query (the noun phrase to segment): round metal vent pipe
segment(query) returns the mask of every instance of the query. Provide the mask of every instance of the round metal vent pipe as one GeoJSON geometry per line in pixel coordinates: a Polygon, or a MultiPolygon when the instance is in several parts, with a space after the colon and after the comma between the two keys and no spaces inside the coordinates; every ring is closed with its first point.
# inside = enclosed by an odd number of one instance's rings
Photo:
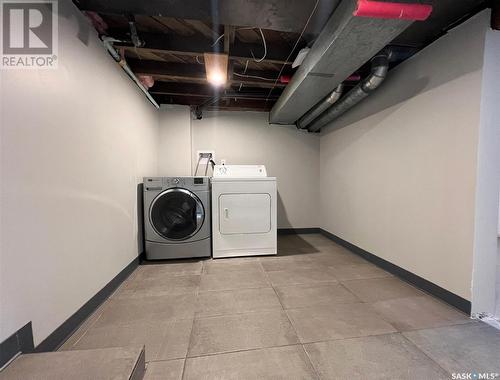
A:
{"type": "Polygon", "coordinates": [[[374,57],[371,59],[371,73],[342,98],[331,107],[324,112],[309,125],[308,131],[315,132],[319,130],[320,128],[334,120],[365,98],[383,82],[387,74],[389,66],[390,50],[384,49],[374,57]]]}
{"type": "Polygon", "coordinates": [[[344,86],[342,82],[335,89],[331,94],[326,97],[307,112],[298,120],[296,124],[297,128],[302,129],[306,129],[310,123],[316,119],[319,116],[326,110],[332,106],[341,96],[343,91],[344,86]]]}

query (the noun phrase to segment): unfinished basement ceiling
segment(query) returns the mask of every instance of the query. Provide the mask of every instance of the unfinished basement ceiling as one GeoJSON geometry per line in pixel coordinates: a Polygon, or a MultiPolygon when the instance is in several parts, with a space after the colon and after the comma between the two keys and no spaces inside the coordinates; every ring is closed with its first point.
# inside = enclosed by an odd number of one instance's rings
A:
{"type": "MultiPolygon", "coordinates": [[[[316,0],[271,0],[267,1],[223,0],[216,2],[201,0],[158,0],[150,1],[128,0],[74,0],[75,4],[91,19],[101,35],[108,36],[122,41],[114,44],[137,76],[151,76],[155,83],[148,91],[159,104],[181,104],[209,109],[247,110],[268,111],[273,107],[296,70],[290,66],[300,49],[311,46],[339,4],[340,0],[318,0],[318,4],[305,31],[301,33],[316,4],[316,0]],[[226,52],[229,56],[228,81],[226,86],[220,90],[207,83],[203,55],[207,52],[226,52]],[[131,35],[130,20],[134,23],[143,46],[134,46],[131,35]],[[265,50],[259,27],[265,38],[265,50]]],[[[390,64],[392,68],[444,34],[449,29],[485,8],[487,0],[398,0],[402,2],[424,3],[433,5],[433,12],[427,21],[413,23],[387,45],[395,52],[390,64]]],[[[370,72],[369,63],[353,67],[351,80],[345,82],[345,93],[370,72]]]]}

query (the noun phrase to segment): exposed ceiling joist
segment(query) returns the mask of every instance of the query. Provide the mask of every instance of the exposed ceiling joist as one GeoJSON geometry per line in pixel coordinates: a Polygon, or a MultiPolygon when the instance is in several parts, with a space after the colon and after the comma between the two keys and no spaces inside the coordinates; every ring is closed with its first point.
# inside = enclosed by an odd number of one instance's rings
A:
{"type": "MultiPolygon", "coordinates": [[[[115,46],[129,47],[133,50],[140,49],[147,51],[162,53],[169,53],[177,55],[199,56],[206,52],[219,51],[223,48],[212,47],[213,41],[206,39],[201,39],[196,36],[174,36],[162,34],[150,33],[141,33],[140,36],[145,43],[144,47],[140,48],[133,47],[129,42],[116,43],[115,46]]],[[[230,59],[235,60],[254,60],[250,51],[259,52],[262,50],[262,44],[242,43],[238,40],[234,38],[234,42],[231,46],[231,52],[230,59]]],[[[285,64],[285,58],[289,55],[290,47],[282,45],[276,45],[268,46],[268,53],[264,62],[278,64],[285,64]]],[[[111,30],[110,35],[121,40],[128,41],[127,30],[111,30]]],[[[225,41],[220,41],[221,46],[225,41]]],[[[288,65],[293,62],[287,62],[288,65]]]]}
{"type": "MultiPolygon", "coordinates": [[[[151,75],[155,80],[166,81],[178,81],[182,82],[206,84],[207,83],[205,70],[203,65],[159,62],[160,61],[149,61],[133,59],[127,59],[129,65],[135,73],[151,75]]],[[[244,86],[253,87],[269,88],[273,86],[274,82],[272,79],[276,77],[276,73],[274,72],[247,70],[246,76],[259,76],[270,79],[266,80],[244,76],[234,76],[230,83],[239,85],[240,83],[244,86]]],[[[285,85],[277,82],[276,87],[284,87],[285,85]]]]}
{"type": "MultiPolygon", "coordinates": [[[[78,6],[83,10],[88,10],[106,14],[130,14],[156,16],[162,16],[209,21],[215,24],[257,27],[288,32],[300,32],[307,20],[317,0],[270,0],[266,1],[230,0],[220,0],[216,2],[205,0],[151,0],[147,1],[141,0],[78,0],[78,6]],[[212,8],[215,3],[217,8],[212,8]]],[[[315,12],[307,32],[313,34],[318,34],[337,5],[337,1],[327,0],[321,0],[318,6],[319,12],[315,12]]]]}
{"type": "Polygon", "coordinates": [[[272,108],[273,101],[269,101],[258,99],[259,100],[251,99],[236,99],[232,98],[222,99],[214,99],[212,104],[203,106],[206,103],[208,98],[195,98],[187,96],[154,95],[154,97],[157,102],[163,104],[177,104],[195,106],[202,106],[205,111],[213,110],[250,111],[268,111],[272,108]]]}
{"type": "MultiPolygon", "coordinates": [[[[191,84],[182,83],[184,84],[168,82],[156,82],[150,90],[150,93],[156,95],[185,96],[190,96],[198,98],[210,98],[216,96],[220,96],[223,98],[250,99],[256,100],[257,99],[267,99],[266,95],[261,89],[243,87],[240,91],[232,89],[216,89],[209,85],[191,84]]],[[[278,95],[274,94],[268,99],[273,101],[277,99],[278,95]]]]}

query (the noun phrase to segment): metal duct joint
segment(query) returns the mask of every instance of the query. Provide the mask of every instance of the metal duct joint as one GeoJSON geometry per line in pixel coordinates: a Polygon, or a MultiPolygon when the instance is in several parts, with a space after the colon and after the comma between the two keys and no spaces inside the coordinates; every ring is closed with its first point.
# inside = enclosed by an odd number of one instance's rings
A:
{"type": "Polygon", "coordinates": [[[374,57],[371,60],[371,74],[363,80],[355,87],[350,91],[341,99],[331,107],[324,112],[311,123],[308,128],[308,132],[315,132],[338,117],[357,104],[366,97],[373,91],[380,86],[386,77],[388,72],[390,55],[390,50],[384,49],[374,57]]]}
{"type": "Polygon", "coordinates": [[[308,125],[329,108],[341,97],[344,86],[341,82],[334,90],[331,94],[326,97],[321,101],[315,105],[312,109],[307,112],[298,120],[296,124],[298,129],[306,129],[308,125]]]}

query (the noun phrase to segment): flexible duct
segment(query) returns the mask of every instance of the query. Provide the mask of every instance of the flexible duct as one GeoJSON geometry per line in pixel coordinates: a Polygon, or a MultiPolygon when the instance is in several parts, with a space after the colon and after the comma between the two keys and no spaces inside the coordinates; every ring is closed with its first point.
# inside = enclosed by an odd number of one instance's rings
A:
{"type": "Polygon", "coordinates": [[[310,110],[299,119],[296,124],[298,129],[306,129],[308,125],[329,108],[339,99],[342,94],[344,85],[342,83],[337,86],[333,92],[318,103],[310,110]]]}
{"type": "Polygon", "coordinates": [[[325,125],[329,123],[337,118],[358,103],[366,97],[380,85],[384,80],[387,74],[389,66],[390,51],[385,49],[371,59],[371,73],[341,99],[324,112],[309,125],[308,130],[311,132],[315,132],[325,125]]]}

